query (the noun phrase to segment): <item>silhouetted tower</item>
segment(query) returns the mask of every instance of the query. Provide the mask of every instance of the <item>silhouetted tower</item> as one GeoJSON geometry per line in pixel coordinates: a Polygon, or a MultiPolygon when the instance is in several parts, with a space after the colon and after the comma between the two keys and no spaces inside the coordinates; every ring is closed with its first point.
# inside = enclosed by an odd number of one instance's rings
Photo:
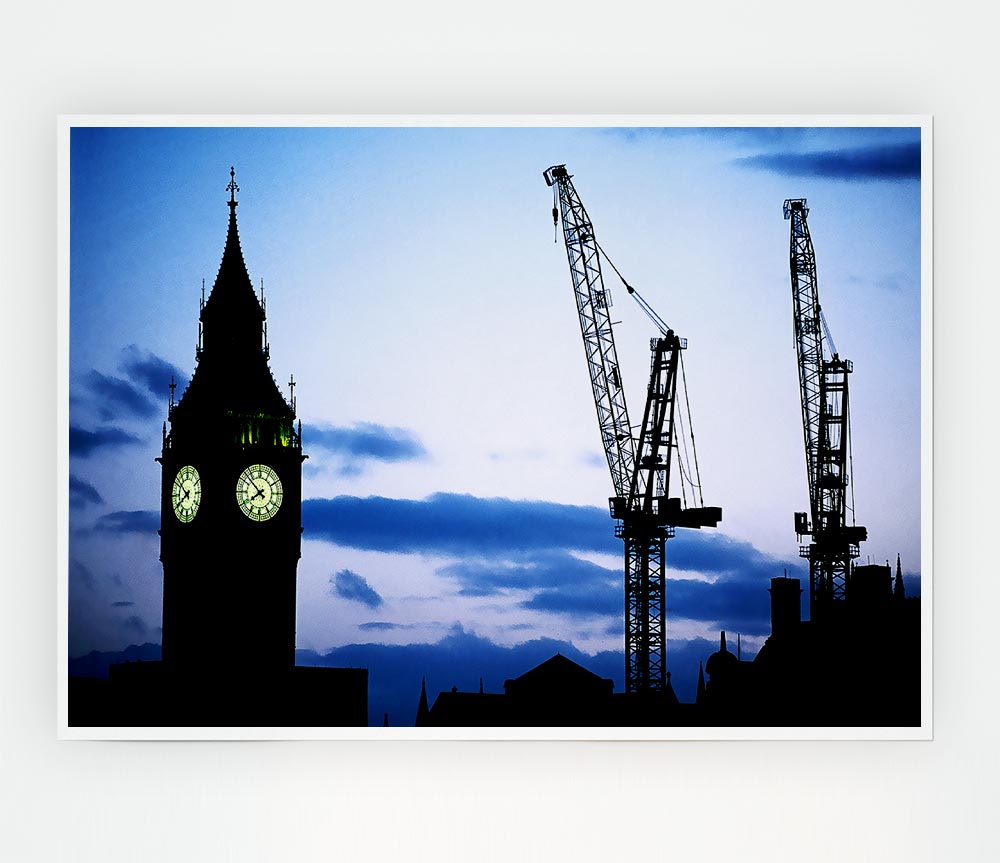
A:
{"type": "Polygon", "coordinates": [[[603,284],[599,249],[591,222],[564,165],[554,165],[544,172],[545,180],[559,198],[552,217],[560,216],[601,436],[616,495],[610,499],[611,516],[618,522],[614,533],[624,541],[626,688],[628,692],[666,692],[668,681],[665,674],[665,543],[677,527],[716,526],[722,515],[718,507],[703,507],[693,436],[684,440],[675,426],[678,376],[686,341],[677,337],[633,288],[626,283],[626,288],[662,333],[651,341],[651,371],[639,440],[635,439],[630,425],[609,313],[611,299],[603,284]],[[669,498],[670,467],[675,453],[690,453],[691,463],[680,471],[682,497],[669,498]]]}
{"type": "Polygon", "coordinates": [[[790,271],[792,288],[794,332],[797,351],[807,471],[811,511],[795,513],[796,536],[812,535],[812,544],[800,547],[800,556],[808,559],[810,567],[810,615],[813,620],[823,620],[847,597],[852,560],[859,555],[859,543],[867,538],[867,528],[854,525],[854,507],[847,504],[850,456],[849,395],[848,375],[853,371],[852,363],[838,355],[820,306],[815,255],[806,219],[808,212],[805,199],[789,199],[784,202],[784,218],[790,220],[790,271]]]}
{"type": "Polygon", "coordinates": [[[285,401],[269,370],[265,306],[252,287],[237,234],[235,173],[231,170],[228,232],[218,274],[207,301],[202,293],[196,370],[186,391],[175,405],[171,391],[168,431],[164,422],[162,447],[161,552],[164,574],[163,623],[163,661],[172,671],[194,676],[227,651],[238,653],[240,666],[255,673],[288,670],[294,665],[296,602],[296,571],[301,541],[301,424],[296,430],[294,405],[285,401]]]}

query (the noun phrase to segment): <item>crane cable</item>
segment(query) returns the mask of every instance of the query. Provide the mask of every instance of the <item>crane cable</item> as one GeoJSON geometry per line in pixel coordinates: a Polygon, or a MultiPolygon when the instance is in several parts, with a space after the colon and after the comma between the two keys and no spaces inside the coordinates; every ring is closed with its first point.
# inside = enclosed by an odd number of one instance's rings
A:
{"type": "MultiPolygon", "coordinates": [[[[693,422],[691,416],[689,393],[686,382],[686,373],[683,360],[683,354],[680,354],[680,365],[686,412],[688,417],[688,426],[693,456],[695,479],[688,478],[689,483],[692,485],[693,490],[696,489],[699,506],[704,506],[703,497],[701,491],[702,487],[699,464],[697,456],[696,445],[693,429],[693,422]]],[[[685,440],[685,457],[687,457],[686,448],[686,437],[685,440]]]]}
{"type": "Polygon", "coordinates": [[[630,285],[618,269],[611,260],[601,245],[597,242],[595,236],[594,241],[595,245],[601,254],[618,276],[628,292],[636,301],[647,316],[657,327],[660,330],[662,335],[666,336],[670,329],[666,324],[649,304],[634,287],[630,285]]]}
{"type": "MultiPolygon", "coordinates": [[[[681,452],[678,448],[678,466],[682,481],[681,486],[683,504],[686,508],[685,479],[691,487],[693,498],[696,490],[699,504],[704,505],[701,493],[701,480],[690,408],[690,404],[682,353],[678,351],[687,418],[687,434],[684,430],[683,415],[679,415],[683,448],[683,458],[680,457],[681,452]],[[685,464],[690,465],[692,460],[687,451],[687,438],[690,437],[694,469],[694,477],[691,476],[690,467],[685,471],[685,464]]],[[[635,288],[630,285],[601,246],[594,237],[594,243],[597,249],[614,271],[628,292],[636,301],[647,316],[657,327],[664,337],[671,330],[635,288]]]]}

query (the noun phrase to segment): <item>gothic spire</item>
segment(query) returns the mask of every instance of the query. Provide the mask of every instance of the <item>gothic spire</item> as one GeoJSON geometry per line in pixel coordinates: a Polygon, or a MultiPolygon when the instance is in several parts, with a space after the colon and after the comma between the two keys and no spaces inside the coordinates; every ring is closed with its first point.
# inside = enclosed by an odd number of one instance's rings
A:
{"type": "Polygon", "coordinates": [[[217,275],[208,298],[203,301],[200,314],[199,347],[196,353],[198,361],[194,376],[173,418],[184,422],[187,416],[205,410],[222,411],[225,415],[262,414],[267,416],[293,418],[294,411],[281,394],[268,367],[265,314],[251,281],[241,248],[236,219],[237,193],[241,190],[235,179],[235,168],[231,166],[227,205],[230,210],[225,244],[217,275]]]}
{"type": "Polygon", "coordinates": [[[429,716],[429,711],[426,690],[426,683],[425,678],[422,678],[421,690],[416,719],[415,726],[422,726],[427,724],[427,720],[429,716]]]}

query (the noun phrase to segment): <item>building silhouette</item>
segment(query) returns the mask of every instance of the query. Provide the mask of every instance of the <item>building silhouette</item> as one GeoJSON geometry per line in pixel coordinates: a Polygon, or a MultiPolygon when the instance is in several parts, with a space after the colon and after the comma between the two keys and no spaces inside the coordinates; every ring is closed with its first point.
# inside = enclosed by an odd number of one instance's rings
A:
{"type": "Polygon", "coordinates": [[[71,724],[134,725],[322,726],[367,724],[367,669],[295,667],[296,575],[302,536],[301,501],[301,423],[296,424],[295,401],[285,399],[270,372],[263,287],[258,297],[248,274],[237,233],[235,172],[231,169],[228,230],[219,270],[208,298],[202,297],[196,371],[179,401],[174,403],[172,382],[168,418],[162,429],[160,551],[163,568],[162,661],[112,665],[107,687],[76,685],[71,691],[71,724]]]}
{"type": "Polygon", "coordinates": [[[517,678],[505,681],[503,693],[441,692],[429,708],[425,683],[421,687],[416,724],[427,726],[512,727],[516,726],[615,727],[644,726],[671,727],[850,726],[899,727],[920,726],[920,598],[906,598],[898,558],[895,580],[889,566],[855,566],[851,571],[846,599],[819,621],[802,621],[800,611],[801,584],[798,578],[771,578],[771,634],[752,660],[743,660],[729,649],[725,632],[721,632],[719,649],[700,664],[695,703],[679,703],[668,674],[665,693],[613,693],[613,683],[558,654],[517,678]]]}

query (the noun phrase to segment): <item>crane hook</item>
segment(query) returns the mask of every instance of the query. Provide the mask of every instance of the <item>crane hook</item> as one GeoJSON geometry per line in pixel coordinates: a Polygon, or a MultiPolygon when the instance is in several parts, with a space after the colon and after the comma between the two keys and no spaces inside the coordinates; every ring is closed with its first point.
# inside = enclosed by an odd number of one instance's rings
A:
{"type": "Polygon", "coordinates": [[[552,213],[554,229],[554,243],[558,243],[558,221],[559,213],[558,209],[556,188],[553,184],[553,202],[552,213]]]}

